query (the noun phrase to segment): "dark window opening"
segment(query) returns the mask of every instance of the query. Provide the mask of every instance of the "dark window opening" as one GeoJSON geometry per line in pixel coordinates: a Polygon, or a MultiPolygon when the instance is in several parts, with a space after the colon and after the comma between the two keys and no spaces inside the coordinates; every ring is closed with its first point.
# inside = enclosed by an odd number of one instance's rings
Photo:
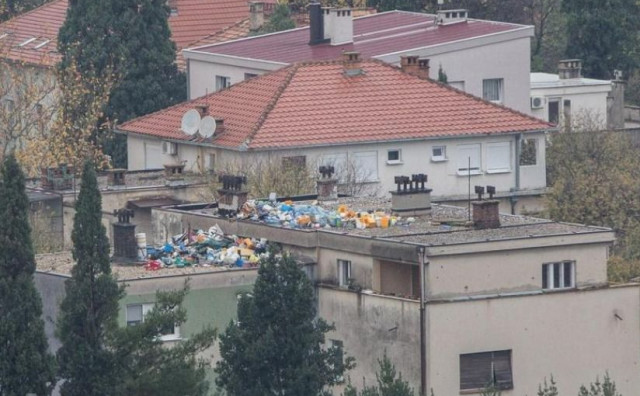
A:
{"type": "Polygon", "coordinates": [[[513,389],[512,371],[511,362],[511,350],[487,352],[460,355],[460,390],[480,390],[488,387],[493,386],[500,390],[513,389]]]}

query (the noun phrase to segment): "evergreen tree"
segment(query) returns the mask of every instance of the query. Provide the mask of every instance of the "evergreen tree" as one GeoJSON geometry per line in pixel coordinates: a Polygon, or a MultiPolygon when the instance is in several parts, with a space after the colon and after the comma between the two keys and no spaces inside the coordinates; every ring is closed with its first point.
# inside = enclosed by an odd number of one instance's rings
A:
{"type": "Polygon", "coordinates": [[[87,162],[83,169],[81,189],[75,207],[76,211],[72,234],[74,267],[71,272],[71,277],[65,284],[66,295],[61,304],[58,326],[59,338],[62,344],[58,352],[59,374],[64,381],[61,391],[62,395],[102,396],[114,394],[115,385],[119,381],[115,356],[108,346],[108,340],[117,326],[118,302],[123,293],[111,273],[109,257],[109,245],[105,228],[102,224],[101,197],[98,187],[95,172],[91,163],[87,162]]]}
{"type": "Polygon", "coordinates": [[[271,33],[286,30],[292,29],[296,27],[295,23],[291,17],[291,13],[288,4],[282,3],[278,3],[275,7],[273,12],[266,24],[257,32],[258,34],[271,33]]]}
{"type": "Polygon", "coordinates": [[[385,350],[382,360],[378,360],[379,370],[376,374],[377,386],[365,387],[361,393],[358,393],[357,389],[349,383],[345,389],[343,396],[415,396],[414,392],[407,382],[402,379],[402,374],[397,372],[396,368],[388,357],[385,350]]]}
{"type": "Polygon", "coordinates": [[[202,396],[206,395],[209,387],[205,370],[210,364],[202,359],[197,359],[196,355],[211,346],[215,337],[215,330],[208,328],[168,348],[164,345],[160,337],[170,329],[183,324],[186,319],[186,311],[181,304],[189,289],[185,286],[183,290],[167,292],[157,292],[155,306],[144,318],[143,322],[135,326],[129,326],[118,330],[113,347],[117,354],[118,363],[121,367],[119,378],[120,385],[117,394],[126,395],[173,396],[177,395],[202,396]]]}
{"type": "MultiPolygon", "coordinates": [[[[186,80],[184,74],[179,72],[175,63],[176,47],[170,39],[168,20],[170,10],[165,0],[74,0],[69,3],[66,21],[59,31],[58,47],[63,56],[60,67],[67,69],[74,61],[82,75],[88,78],[106,76],[112,73],[118,76],[105,111],[105,118],[112,122],[121,122],[159,110],[186,99],[186,80]]],[[[126,167],[126,140],[114,138],[103,131],[96,133],[96,140],[107,145],[107,153],[113,156],[116,166],[126,167]]]]}
{"type": "Polygon", "coordinates": [[[590,384],[589,388],[582,385],[579,392],[579,396],[622,396],[617,392],[615,382],[611,380],[609,375],[610,374],[606,373],[602,384],[597,377],[596,382],[590,384]]]}
{"type": "Polygon", "coordinates": [[[438,70],[438,81],[442,83],[448,83],[448,77],[446,73],[443,69],[441,63],[438,70]]]}
{"type": "Polygon", "coordinates": [[[0,232],[0,394],[22,396],[28,393],[40,395],[48,394],[55,383],[54,376],[54,357],[47,352],[47,342],[44,331],[44,323],[42,319],[42,304],[34,283],[35,262],[28,220],[29,201],[25,192],[25,183],[24,176],[15,158],[11,155],[6,158],[1,172],[2,180],[0,187],[0,216],[2,223],[0,232]]]}
{"type": "Polygon", "coordinates": [[[262,261],[252,295],[246,295],[239,300],[238,311],[238,322],[230,323],[220,338],[220,352],[222,360],[216,365],[217,383],[230,396],[276,395],[289,396],[303,395],[312,396],[323,394],[327,387],[338,383],[345,370],[352,366],[352,358],[343,359],[342,350],[335,346],[324,350],[325,333],[334,328],[321,319],[315,319],[315,305],[312,285],[291,257],[287,254],[280,256],[272,252],[269,258],[262,261]]]}
{"type": "Polygon", "coordinates": [[[544,387],[541,383],[538,390],[537,396],[558,396],[558,391],[555,380],[554,379],[552,374],[550,377],[550,381],[548,384],[546,377],[544,380],[544,387]]]}
{"type": "Polygon", "coordinates": [[[586,76],[593,78],[608,79],[612,78],[614,69],[619,69],[627,72],[638,65],[637,53],[639,44],[638,34],[630,34],[630,32],[637,32],[640,28],[640,8],[635,0],[562,0],[562,8],[567,18],[567,41],[566,56],[570,58],[578,58],[583,60],[583,69],[586,76]]]}

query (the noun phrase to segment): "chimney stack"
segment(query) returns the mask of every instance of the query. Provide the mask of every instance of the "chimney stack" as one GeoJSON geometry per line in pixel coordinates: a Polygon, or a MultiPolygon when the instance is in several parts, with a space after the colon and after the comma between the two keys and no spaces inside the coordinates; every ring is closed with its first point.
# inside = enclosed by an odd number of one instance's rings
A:
{"type": "Polygon", "coordinates": [[[363,74],[363,71],[361,67],[361,60],[359,52],[349,51],[342,54],[343,58],[345,73],[348,76],[355,76],[363,74]]]}
{"type": "Polygon", "coordinates": [[[500,228],[499,208],[499,201],[492,198],[495,193],[495,186],[486,186],[486,191],[489,195],[489,200],[483,200],[482,196],[485,192],[485,188],[481,186],[475,186],[475,193],[478,194],[478,201],[472,202],[473,208],[473,221],[475,229],[483,229],[500,228]]]}
{"type": "Polygon", "coordinates": [[[325,39],[329,40],[331,45],[340,45],[353,42],[353,23],[351,9],[349,8],[323,8],[322,11],[324,38],[325,39]]]}
{"type": "Polygon", "coordinates": [[[420,58],[416,55],[407,55],[405,56],[401,56],[401,69],[405,72],[412,75],[422,78],[429,78],[430,67],[428,58],[420,58]]]}
{"type": "Polygon", "coordinates": [[[250,12],[250,31],[256,31],[261,29],[264,24],[264,2],[249,2],[250,12]]]}
{"type": "Polygon", "coordinates": [[[248,192],[247,190],[243,190],[242,186],[247,184],[246,176],[224,175],[219,175],[219,182],[222,183],[222,187],[217,190],[219,195],[218,202],[218,213],[223,216],[235,216],[247,200],[248,192]]]}
{"type": "Polygon", "coordinates": [[[309,4],[310,32],[310,38],[309,45],[314,45],[326,42],[324,35],[324,30],[323,13],[322,6],[318,1],[314,1],[309,4]]]}
{"type": "Polygon", "coordinates": [[[195,106],[196,110],[199,112],[201,117],[207,116],[209,113],[209,105],[207,104],[198,104],[196,105],[195,106]]]}
{"type": "Polygon", "coordinates": [[[134,212],[130,209],[123,208],[114,211],[113,215],[118,218],[118,222],[113,224],[113,258],[116,260],[131,261],[135,261],[138,255],[138,248],[135,236],[136,224],[130,224],[130,218],[134,217],[134,212]]]}
{"type": "Polygon", "coordinates": [[[430,194],[432,190],[425,186],[428,178],[426,174],[414,174],[410,176],[398,176],[394,177],[394,181],[397,186],[397,191],[391,191],[392,199],[392,212],[401,215],[415,216],[422,215],[429,213],[431,209],[431,199],[430,194]]]}
{"type": "Polygon", "coordinates": [[[453,10],[441,10],[437,11],[436,18],[436,23],[439,25],[447,25],[455,23],[466,22],[468,18],[468,11],[465,9],[457,9],[453,10]]]}
{"type": "Polygon", "coordinates": [[[558,66],[558,73],[560,79],[568,79],[581,78],[581,68],[582,68],[580,59],[570,59],[566,60],[560,60],[558,66]]]}
{"type": "Polygon", "coordinates": [[[317,181],[317,200],[321,202],[332,201],[337,200],[338,196],[337,191],[337,187],[338,179],[333,176],[335,172],[334,166],[326,166],[324,165],[319,167],[319,172],[321,176],[317,181]]]}

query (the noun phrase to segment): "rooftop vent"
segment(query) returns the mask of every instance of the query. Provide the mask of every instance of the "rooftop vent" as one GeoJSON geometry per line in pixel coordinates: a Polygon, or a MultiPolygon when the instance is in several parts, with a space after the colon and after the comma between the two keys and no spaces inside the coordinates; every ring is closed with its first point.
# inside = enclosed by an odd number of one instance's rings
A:
{"type": "Polygon", "coordinates": [[[478,196],[478,201],[472,202],[473,206],[473,219],[474,227],[478,229],[500,228],[499,207],[499,201],[492,199],[496,191],[495,186],[486,186],[486,191],[489,196],[489,200],[483,200],[483,196],[485,193],[485,187],[481,186],[475,186],[475,192],[478,196]]]}
{"type": "Polygon", "coordinates": [[[217,190],[219,195],[218,202],[218,213],[223,216],[235,216],[247,200],[248,192],[242,188],[247,182],[246,176],[232,175],[220,175],[218,180],[223,186],[217,190]]]}
{"type": "Polygon", "coordinates": [[[436,20],[437,25],[447,25],[455,23],[466,22],[468,18],[468,11],[465,9],[457,9],[453,10],[441,10],[437,11],[436,20]]]}
{"type": "Polygon", "coordinates": [[[425,186],[428,178],[426,174],[414,174],[410,176],[398,176],[394,177],[394,182],[397,186],[397,190],[391,191],[392,197],[392,212],[403,215],[409,215],[413,216],[427,214],[431,208],[431,199],[430,194],[432,190],[425,186]]]}
{"type": "Polygon", "coordinates": [[[571,59],[567,60],[560,60],[558,64],[558,73],[560,79],[568,79],[581,78],[581,72],[582,64],[580,59],[571,59]]]}
{"type": "Polygon", "coordinates": [[[345,73],[348,76],[355,76],[360,75],[364,73],[361,67],[361,60],[359,52],[352,51],[350,52],[343,52],[343,57],[345,73]]]}

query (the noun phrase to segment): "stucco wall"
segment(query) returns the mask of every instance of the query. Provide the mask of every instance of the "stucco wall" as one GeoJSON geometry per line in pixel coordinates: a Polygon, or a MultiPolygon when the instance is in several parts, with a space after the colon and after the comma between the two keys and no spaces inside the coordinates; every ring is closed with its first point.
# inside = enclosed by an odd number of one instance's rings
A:
{"type": "Polygon", "coordinates": [[[564,121],[563,114],[563,100],[571,100],[571,115],[573,124],[580,124],[581,118],[589,117],[589,120],[601,122],[602,126],[606,125],[607,117],[607,95],[611,89],[611,85],[588,86],[548,88],[531,88],[531,97],[539,96],[544,98],[544,106],[540,109],[532,109],[531,112],[535,117],[548,121],[548,116],[549,102],[552,100],[559,100],[559,115],[561,119],[561,125],[564,121]]]}
{"type": "Polygon", "coordinates": [[[428,334],[428,387],[434,389],[435,395],[459,395],[459,354],[503,350],[512,350],[513,390],[501,392],[503,396],[534,395],[543,379],[552,374],[557,382],[560,395],[577,394],[580,385],[595,381],[597,375],[601,379],[607,370],[615,382],[619,392],[624,395],[635,395],[640,387],[639,363],[640,355],[639,287],[628,287],[578,292],[554,293],[537,296],[506,298],[428,305],[427,312],[428,334]],[[622,321],[613,315],[618,313],[622,321]]]}
{"type": "Polygon", "coordinates": [[[318,291],[320,316],[335,324],[336,330],[327,334],[327,340],[334,339],[343,341],[346,354],[356,358],[356,367],[347,374],[358,388],[362,388],[364,380],[368,386],[376,383],[375,373],[379,370],[377,359],[381,359],[385,350],[398,371],[402,372],[404,378],[419,390],[420,372],[419,306],[417,302],[403,299],[362,294],[336,289],[320,287],[318,291]]]}
{"type": "Polygon", "coordinates": [[[430,298],[450,297],[454,296],[506,292],[533,291],[542,289],[542,263],[576,260],[576,283],[577,287],[607,283],[606,265],[608,244],[594,244],[512,250],[466,255],[444,256],[431,257],[426,273],[428,285],[427,292],[430,298]]]}

